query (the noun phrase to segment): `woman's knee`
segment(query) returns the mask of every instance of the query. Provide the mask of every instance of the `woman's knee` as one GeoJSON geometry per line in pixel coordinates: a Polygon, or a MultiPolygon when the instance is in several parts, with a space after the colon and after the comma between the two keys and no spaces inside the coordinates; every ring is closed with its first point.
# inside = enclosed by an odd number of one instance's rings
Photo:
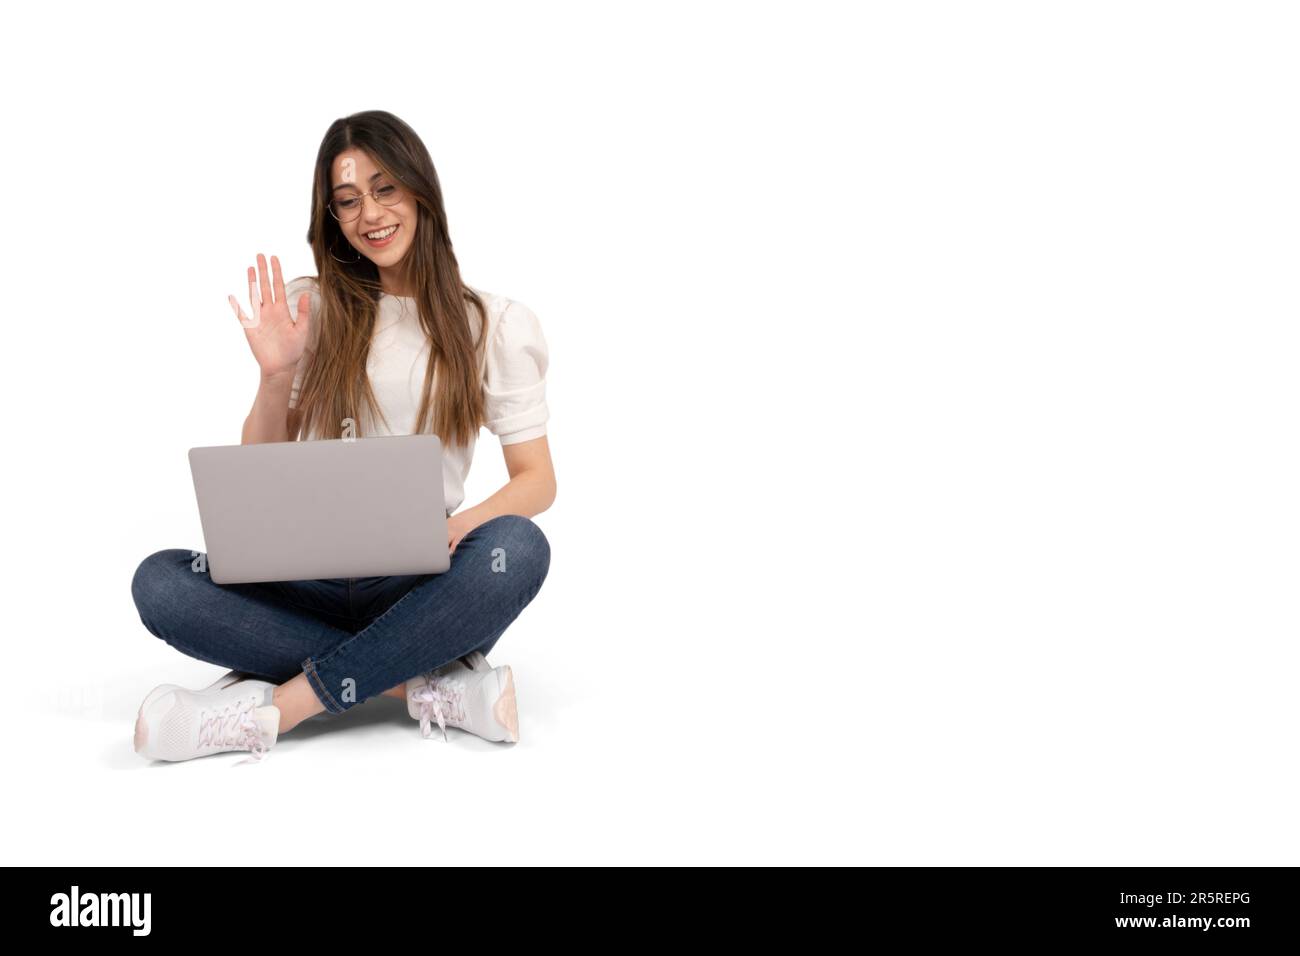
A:
{"type": "Polygon", "coordinates": [[[178,584],[184,584],[183,575],[197,573],[193,570],[194,552],[182,549],[166,549],[151,554],[140,563],[134,574],[131,586],[132,596],[138,611],[145,622],[158,617],[178,600],[178,584]]]}
{"type": "Polygon", "coordinates": [[[509,514],[497,516],[481,526],[491,531],[491,544],[495,570],[506,570],[511,567],[532,569],[540,581],[545,579],[549,569],[550,559],[550,543],[539,526],[530,518],[520,515],[509,514]]]}

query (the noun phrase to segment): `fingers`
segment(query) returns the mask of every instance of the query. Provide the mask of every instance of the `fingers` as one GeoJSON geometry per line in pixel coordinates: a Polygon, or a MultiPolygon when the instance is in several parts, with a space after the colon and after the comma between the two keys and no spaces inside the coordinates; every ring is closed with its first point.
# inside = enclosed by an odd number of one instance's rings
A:
{"type": "Polygon", "coordinates": [[[251,265],[248,269],[249,293],[249,298],[254,320],[253,324],[256,325],[260,323],[260,311],[262,299],[258,290],[256,272],[251,265]]]}
{"type": "Polygon", "coordinates": [[[273,302],[269,280],[266,259],[264,255],[259,253],[257,256],[257,261],[261,295],[261,304],[267,304],[273,302]]]}
{"type": "Polygon", "coordinates": [[[278,258],[274,255],[270,258],[273,278],[273,289],[275,302],[281,302],[285,301],[286,295],[280,264],[278,258]]]}
{"type": "Polygon", "coordinates": [[[228,300],[233,310],[241,325],[246,328],[251,328],[257,325],[256,321],[247,317],[233,295],[228,295],[228,300]]]}
{"type": "Polygon", "coordinates": [[[295,325],[295,329],[300,331],[305,334],[310,331],[310,311],[311,297],[310,293],[303,292],[300,296],[298,301],[297,318],[295,325]]]}

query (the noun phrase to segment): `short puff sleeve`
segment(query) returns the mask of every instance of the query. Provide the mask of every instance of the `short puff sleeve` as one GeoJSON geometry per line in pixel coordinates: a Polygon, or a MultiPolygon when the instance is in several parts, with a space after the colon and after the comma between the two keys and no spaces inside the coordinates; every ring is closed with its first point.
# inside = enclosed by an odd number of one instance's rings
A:
{"type": "Polygon", "coordinates": [[[538,319],[531,309],[519,302],[510,301],[502,313],[487,343],[483,387],[485,403],[485,424],[489,431],[498,436],[502,445],[514,444],[544,436],[549,415],[545,394],[545,380],[548,364],[548,348],[538,319]]]}

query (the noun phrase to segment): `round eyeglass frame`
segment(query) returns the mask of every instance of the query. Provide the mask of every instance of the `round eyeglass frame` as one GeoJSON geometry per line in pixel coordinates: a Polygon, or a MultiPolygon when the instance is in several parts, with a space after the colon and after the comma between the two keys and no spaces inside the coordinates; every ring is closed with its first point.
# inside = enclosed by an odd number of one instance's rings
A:
{"type": "MultiPolygon", "coordinates": [[[[398,204],[403,197],[403,190],[401,184],[390,181],[383,181],[373,189],[361,194],[357,197],[360,201],[355,215],[345,219],[339,216],[334,207],[337,200],[332,199],[327,202],[327,208],[335,219],[339,222],[351,222],[361,216],[364,211],[364,202],[366,197],[371,197],[378,205],[389,207],[398,204]],[[387,187],[392,186],[394,190],[392,202],[383,202],[375,193],[375,189],[387,187]]],[[[350,199],[355,197],[345,197],[350,199]]]]}

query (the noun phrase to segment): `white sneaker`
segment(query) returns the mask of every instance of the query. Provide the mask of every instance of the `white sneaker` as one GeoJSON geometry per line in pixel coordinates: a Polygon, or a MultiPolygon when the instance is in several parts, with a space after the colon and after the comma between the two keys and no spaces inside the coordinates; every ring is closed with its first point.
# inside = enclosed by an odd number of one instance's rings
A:
{"type": "MultiPolygon", "coordinates": [[[[144,714],[156,700],[172,690],[182,689],[177,685],[169,683],[157,686],[149,692],[141,706],[135,727],[134,748],[139,753],[145,747],[148,737],[148,726],[144,719],[144,714]]],[[[236,670],[231,670],[203,689],[203,691],[208,691],[221,689],[248,678],[250,676],[236,670]]]]}
{"type": "Polygon", "coordinates": [[[431,719],[435,718],[447,741],[446,726],[453,726],[489,740],[519,742],[516,698],[512,672],[508,664],[492,669],[481,652],[475,651],[432,671],[417,676],[405,682],[409,716],[420,720],[422,735],[427,738],[432,735],[431,719]]]}
{"type": "Polygon", "coordinates": [[[157,687],[144,699],[136,722],[134,744],[136,752],[148,759],[179,761],[232,750],[249,750],[259,761],[276,742],[280,715],[277,706],[263,703],[276,685],[266,681],[249,678],[232,671],[205,689],[196,691],[169,684],[157,687]]]}

